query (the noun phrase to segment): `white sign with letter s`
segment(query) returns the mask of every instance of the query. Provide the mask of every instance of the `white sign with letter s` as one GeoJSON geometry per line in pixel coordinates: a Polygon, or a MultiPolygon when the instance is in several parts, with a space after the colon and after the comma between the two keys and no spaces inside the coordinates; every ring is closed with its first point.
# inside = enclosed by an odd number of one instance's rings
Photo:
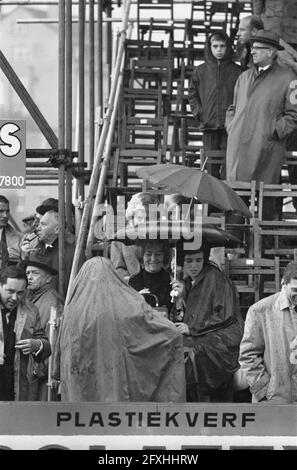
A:
{"type": "Polygon", "coordinates": [[[26,185],[26,143],[25,120],[0,120],[0,189],[25,189],[26,185]]]}

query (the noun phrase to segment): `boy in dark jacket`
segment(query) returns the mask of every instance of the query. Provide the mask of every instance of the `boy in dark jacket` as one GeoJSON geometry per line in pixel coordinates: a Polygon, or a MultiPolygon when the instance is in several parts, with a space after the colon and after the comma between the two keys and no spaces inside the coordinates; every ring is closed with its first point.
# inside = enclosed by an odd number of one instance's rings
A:
{"type": "MultiPolygon", "coordinates": [[[[189,101],[194,118],[198,121],[199,127],[203,132],[203,146],[204,150],[222,150],[226,149],[227,139],[227,134],[225,128],[225,116],[228,106],[232,104],[234,87],[238,77],[242,71],[241,67],[231,60],[233,53],[230,39],[225,32],[219,31],[210,35],[205,46],[205,62],[194,69],[189,89],[189,101]]],[[[220,165],[212,165],[211,172],[215,177],[225,176],[220,174],[220,165]]]]}

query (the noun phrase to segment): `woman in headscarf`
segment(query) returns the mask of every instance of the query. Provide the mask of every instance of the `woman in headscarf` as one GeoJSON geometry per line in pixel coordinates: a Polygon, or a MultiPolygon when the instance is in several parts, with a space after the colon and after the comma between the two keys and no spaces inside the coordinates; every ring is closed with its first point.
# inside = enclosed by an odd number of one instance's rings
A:
{"type": "MultiPolygon", "coordinates": [[[[149,306],[141,295],[125,283],[123,279],[117,274],[109,260],[96,256],[85,263],[76,277],[69,298],[69,302],[65,308],[63,324],[60,330],[58,345],[60,364],[61,397],[64,402],[86,401],[115,402],[137,401],[172,402],[184,401],[185,382],[182,337],[173,324],[149,306]]],[[[56,369],[54,378],[58,378],[56,369]]]]}

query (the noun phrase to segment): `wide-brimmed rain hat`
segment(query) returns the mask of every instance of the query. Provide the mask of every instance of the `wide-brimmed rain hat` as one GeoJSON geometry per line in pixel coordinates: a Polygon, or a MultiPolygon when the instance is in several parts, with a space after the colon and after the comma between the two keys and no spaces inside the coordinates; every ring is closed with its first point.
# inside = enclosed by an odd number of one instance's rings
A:
{"type": "Polygon", "coordinates": [[[37,252],[33,252],[25,261],[24,259],[21,263],[21,267],[25,270],[27,266],[34,266],[42,269],[52,275],[57,275],[58,271],[54,268],[52,264],[52,260],[47,256],[43,254],[37,252]]]}
{"type": "Polygon", "coordinates": [[[41,205],[40,205],[36,208],[36,212],[40,214],[40,215],[44,215],[47,212],[52,210],[53,211],[58,212],[58,209],[59,203],[58,199],[53,198],[49,198],[45,200],[44,200],[41,205]]]}

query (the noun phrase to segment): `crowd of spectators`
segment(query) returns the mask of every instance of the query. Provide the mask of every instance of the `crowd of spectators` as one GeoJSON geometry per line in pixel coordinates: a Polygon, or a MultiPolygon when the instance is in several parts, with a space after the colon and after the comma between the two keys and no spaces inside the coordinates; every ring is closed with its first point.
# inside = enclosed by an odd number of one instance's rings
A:
{"type": "MultiPolygon", "coordinates": [[[[58,274],[54,257],[35,243],[22,260],[13,259],[0,270],[0,400],[47,400],[49,383],[56,384],[50,400],[77,401],[148,401],[229,402],[237,401],[238,389],[246,390],[245,401],[259,401],[268,400],[274,403],[289,403],[297,401],[293,385],[296,370],[296,346],[297,262],[290,263],[284,274],[282,291],[250,307],[245,325],[240,313],[238,295],[234,284],[219,267],[209,260],[210,250],[207,239],[203,239],[201,247],[193,251],[183,250],[182,242],[178,246],[178,254],[174,260],[180,264],[175,276],[171,262],[172,247],[168,240],[139,240],[133,253],[139,267],[137,272],[127,276],[127,264],[115,265],[106,258],[96,257],[84,263],[72,286],[67,305],[63,313],[63,300],[54,287],[53,280],[58,274]],[[50,333],[51,309],[56,310],[54,337],[50,333]],[[279,373],[284,387],[276,386],[276,377],[279,373]],[[281,338],[276,324],[280,321],[283,325],[281,338]],[[49,357],[54,361],[49,370],[49,357]],[[277,352],[272,344],[280,344],[277,352]]],[[[146,192],[136,195],[127,211],[129,225],[138,226],[147,221],[146,192]]],[[[34,229],[38,238],[41,216],[34,229]]],[[[51,205],[45,214],[54,212],[51,205]]],[[[167,220],[173,220],[171,211],[167,220]]]]}
{"type": "MultiPolygon", "coordinates": [[[[58,200],[50,198],[37,207],[35,215],[23,220],[27,226],[22,234],[9,223],[9,200],[0,194],[0,400],[47,400],[49,386],[56,385],[51,400],[82,401],[235,402],[237,389],[251,390],[246,401],[278,403],[296,403],[297,351],[297,262],[290,262],[284,272],[281,291],[250,306],[245,322],[240,313],[236,286],[210,258],[210,247],[204,238],[200,248],[193,251],[184,250],[182,243],[173,251],[168,240],[147,240],[128,245],[117,240],[111,242],[109,259],[97,256],[83,264],[71,287],[68,302],[64,310],[64,298],[59,293],[59,233],[58,200]],[[50,331],[53,309],[55,313],[55,329],[50,331]]],[[[259,18],[252,16],[243,19],[239,26],[236,57],[228,36],[222,31],[210,35],[205,46],[205,62],[194,69],[189,91],[189,102],[196,122],[203,134],[204,150],[226,150],[226,171],[217,164],[211,170],[214,176],[232,181],[279,183],[287,138],[297,127],[297,104],[292,97],[292,83],[297,79],[294,70],[278,61],[279,39],[272,31],[267,31],[259,18]]],[[[152,205],[158,208],[159,200],[154,194],[140,193],[133,196],[126,210],[127,227],[136,229],[149,219],[158,220],[149,209],[152,205]]],[[[75,247],[75,234],[65,232],[65,267],[62,293],[67,291],[75,247]]],[[[168,222],[176,216],[175,209],[180,204],[174,198],[165,200],[168,222]]],[[[276,210],[269,205],[265,217],[270,218],[276,210]]]]}

